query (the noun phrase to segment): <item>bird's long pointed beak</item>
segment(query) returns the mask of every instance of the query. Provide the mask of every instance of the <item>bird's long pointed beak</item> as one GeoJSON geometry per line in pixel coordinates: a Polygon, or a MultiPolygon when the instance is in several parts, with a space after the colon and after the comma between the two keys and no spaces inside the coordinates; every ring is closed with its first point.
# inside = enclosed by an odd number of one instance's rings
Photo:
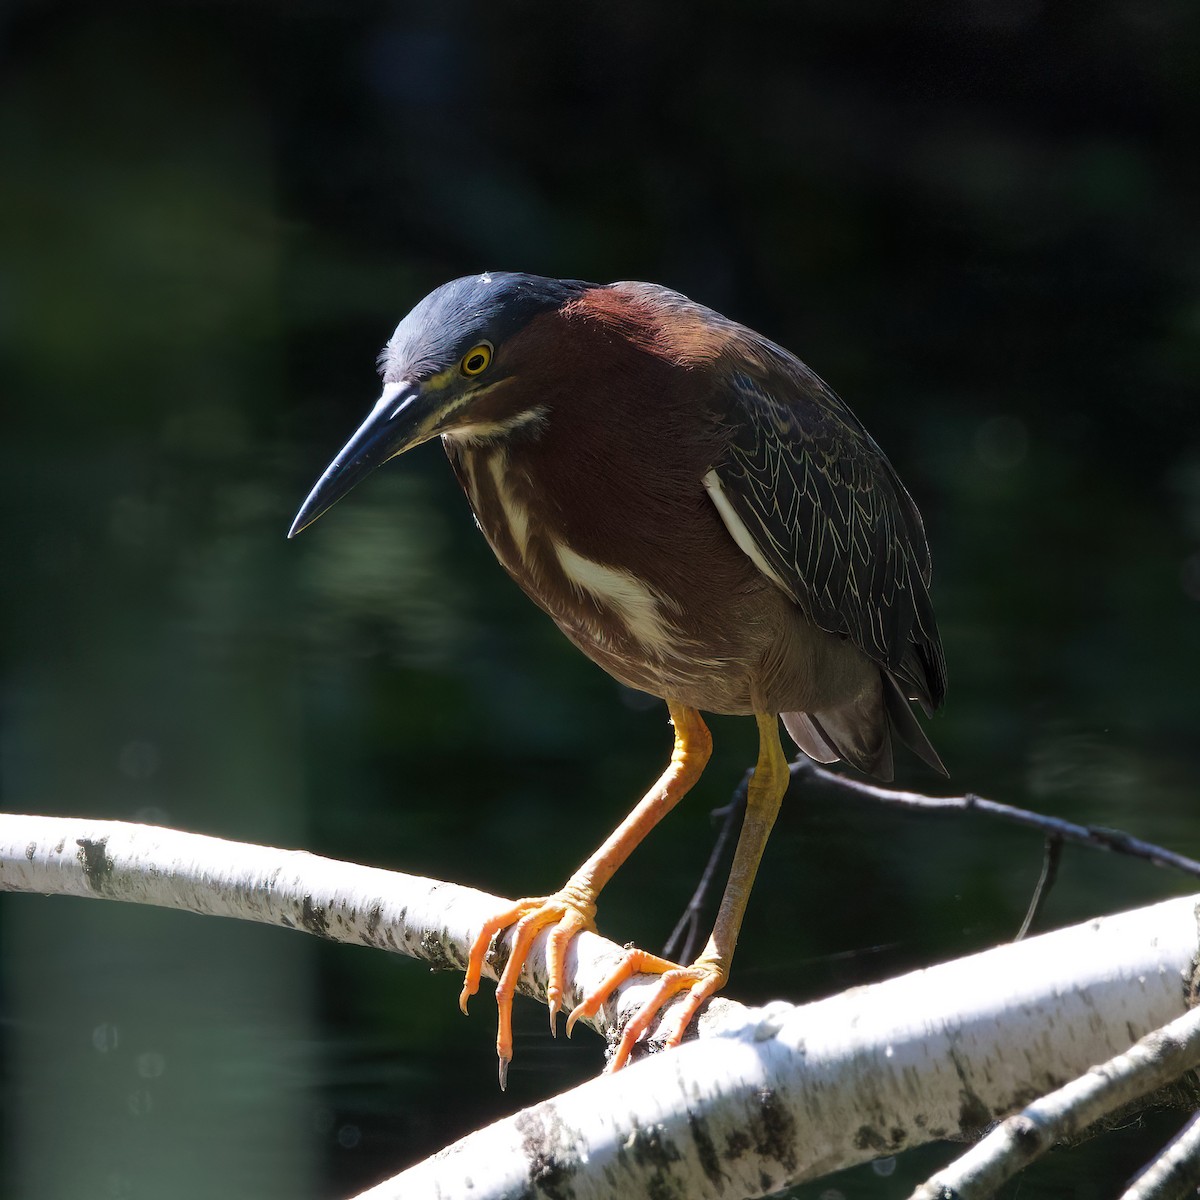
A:
{"type": "Polygon", "coordinates": [[[422,406],[418,403],[422,395],[419,385],[411,382],[386,383],[381,397],[366,419],[326,469],[311,491],[298,512],[286,536],[290,539],[316,520],[378,466],[422,441],[429,435],[424,431],[422,406]]]}

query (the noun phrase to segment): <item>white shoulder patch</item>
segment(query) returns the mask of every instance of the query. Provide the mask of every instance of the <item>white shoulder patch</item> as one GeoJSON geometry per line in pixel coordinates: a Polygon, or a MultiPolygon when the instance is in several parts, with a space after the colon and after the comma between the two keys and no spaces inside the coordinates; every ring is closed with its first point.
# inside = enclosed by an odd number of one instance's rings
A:
{"type": "Polygon", "coordinates": [[[707,472],[703,479],[703,483],[723,522],[738,546],[751,560],[763,575],[769,579],[795,602],[796,597],[792,588],[787,585],[767,561],[746,526],[729,501],[716,470],[712,469],[707,472]]]}
{"type": "Polygon", "coordinates": [[[674,644],[669,625],[664,621],[659,597],[631,573],[588,559],[555,540],[554,547],[561,568],[572,585],[581,592],[587,591],[598,601],[618,614],[636,639],[647,649],[663,658],[669,654],[674,644]]]}

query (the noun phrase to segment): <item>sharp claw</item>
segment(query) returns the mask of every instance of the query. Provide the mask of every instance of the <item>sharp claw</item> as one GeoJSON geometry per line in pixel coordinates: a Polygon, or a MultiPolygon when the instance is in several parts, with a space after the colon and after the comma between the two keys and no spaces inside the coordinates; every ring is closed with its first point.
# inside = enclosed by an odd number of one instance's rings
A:
{"type": "Polygon", "coordinates": [[[580,1007],[576,1007],[567,1017],[565,1028],[565,1033],[568,1040],[572,1035],[574,1026],[580,1015],[580,1007]]]}
{"type": "Polygon", "coordinates": [[[511,1012],[513,995],[533,941],[545,926],[555,926],[548,949],[549,971],[547,993],[551,1034],[557,1037],[557,1016],[562,1010],[564,947],[582,930],[594,930],[594,906],[579,887],[546,897],[521,900],[508,910],[492,918],[479,933],[472,947],[459,1003],[462,1013],[467,1013],[469,998],[478,990],[481,972],[486,962],[496,963],[487,953],[495,934],[511,928],[511,950],[497,985],[498,1025],[497,1040],[500,1085],[504,1089],[512,1053],[511,1012]]]}

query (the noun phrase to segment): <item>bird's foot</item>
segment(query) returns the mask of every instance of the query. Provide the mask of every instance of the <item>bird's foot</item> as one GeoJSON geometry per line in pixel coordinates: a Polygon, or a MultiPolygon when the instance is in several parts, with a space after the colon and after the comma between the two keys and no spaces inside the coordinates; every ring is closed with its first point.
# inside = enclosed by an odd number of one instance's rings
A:
{"type": "Polygon", "coordinates": [[[675,1008],[663,1042],[665,1049],[679,1045],[688,1026],[702,1004],[725,984],[728,974],[727,968],[703,956],[690,966],[685,967],[640,950],[629,948],[611,974],[573,1010],[567,1020],[566,1031],[569,1037],[577,1019],[594,1017],[602,1006],[618,987],[636,974],[647,973],[660,975],[659,983],[651,995],[628,1022],[606,1068],[609,1073],[617,1071],[626,1064],[636,1043],[650,1027],[672,996],[685,992],[688,996],[675,1008]]]}
{"type": "Polygon", "coordinates": [[[542,930],[551,927],[547,950],[547,996],[552,1034],[556,1031],[556,1016],[561,1011],[565,980],[565,958],[569,941],[583,930],[595,931],[595,904],[588,890],[567,884],[561,891],[549,896],[522,899],[492,917],[481,929],[472,945],[459,1002],[461,1010],[466,1013],[469,999],[478,990],[484,962],[494,937],[509,926],[515,926],[510,954],[497,985],[496,998],[498,1014],[497,1049],[501,1089],[505,1087],[508,1067],[513,1055],[511,1024],[512,1004],[516,986],[534,940],[542,930]]]}

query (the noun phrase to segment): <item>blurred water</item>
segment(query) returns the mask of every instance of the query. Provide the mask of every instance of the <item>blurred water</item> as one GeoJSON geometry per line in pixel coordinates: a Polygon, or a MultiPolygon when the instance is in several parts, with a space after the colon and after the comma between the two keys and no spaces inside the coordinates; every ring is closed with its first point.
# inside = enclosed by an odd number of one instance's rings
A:
{"type": "MultiPolygon", "coordinates": [[[[1198,856],[1200,456],[1194,389],[1200,295],[1189,121],[1198,97],[1187,49],[1196,19],[1177,6],[1103,5],[1067,15],[1030,4],[902,13],[746,5],[725,29],[642,8],[573,16],[463,4],[428,12],[315,4],[294,7],[12,5],[2,28],[0,234],[0,496],[5,507],[0,785],[5,809],[147,820],[417,871],[516,895],[553,888],[594,848],[660,768],[670,747],[664,709],[623,691],[575,653],[494,564],[435,445],[391,466],[293,544],[282,537],[310,483],[374,399],[373,356],[405,309],[438,281],[487,266],[670,283],[760,328],[797,351],[846,395],[896,463],[927,517],[952,690],[931,730],[956,787],[1133,832],[1198,856]]],[[[595,1039],[551,1042],[541,1010],[520,1004],[509,1093],[496,1092],[489,997],[459,1016],[456,980],[369,952],[193,916],[11,895],[0,901],[5,1196],[338,1196],[394,1171],[476,1125],[590,1076],[602,1062],[595,1039]]],[[[729,988],[742,1001],[813,997],[991,944],[1016,930],[1041,864],[1038,840],[976,820],[913,818],[814,788],[790,799],[767,853],[729,988]]],[[[612,937],[658,947],[690,893],[714,835],[706,811],[723,803],[755,753],[752,722],[718,719],[714,761],[695,797],[647,842],[606,893],[599,922],[612,937]]],[[[1031,1173],[1020,1196],[1106,1196],[1169,1132],[1170,1114],[1110,1134],[1031,1173]]],[[[1069,850],[1045,923],[1124,908],[1190,886],[1141,864],[1069,850]]],[[[901,1197],[948,1152],[934,1147],[797,1193],[901,1197]]],[[[912,762],[905,784],[943,786],[912,762]]]]}

